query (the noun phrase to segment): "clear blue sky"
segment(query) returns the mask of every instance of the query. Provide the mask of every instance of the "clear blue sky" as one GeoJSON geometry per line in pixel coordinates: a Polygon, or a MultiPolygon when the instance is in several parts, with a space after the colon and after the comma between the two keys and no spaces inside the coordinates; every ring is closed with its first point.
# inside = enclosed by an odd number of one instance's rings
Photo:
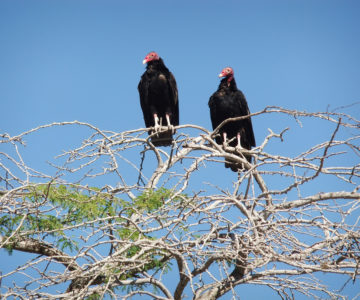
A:
{"type": "MultiPolygon", "coordinates": [[[[144,68],[142,61],[149,51],[157,51],[176,78],[178,84],[180,107],[180,123],[185,124],[192,123],[211,129],[211,125],[207,103],[210,95],[216,90],[219,80],[217,76],[224,66],[233,66],[238,86],[245,94],[251,111],[256,112],[269,105],[282,106],[286,108],[311,111],[324,111],[360,101],[360,1],[323,0],[202,1],[155,1],[29,0],[0,0],[0,133],[7,132],[12,135],[46,123],[77,120],[91,123],[101,129],[121,131],[144,127],[137,89],[137,85],[144,68]]],[[[34,161],[44,161],[44,157],[52,157],[60,152],[49,152],[49,147],[59,150],[60,139],[77,140],[70,134],[54,136],[50,130],[36,141],[34,161]]],[[[267,118],[258,118],[253,121],[256,138],[259,144],[266,135],[268,126],[275,130],[286,126],[275,118],[270,125],[267,118]]],[[[322,135],[322,131],[305,128],[295,141],[317,138],[322,135]]],[[[359,117],[359,105],[343,111],[359,117]]]]}
{"type": "Polygon", "coordinates": [[[142,61],[147,52],[156,50],[176,77],[179,87],[181,123],[193,123],[210,128],[209,114],[207,104],[209,96],[216,90],[219,81],[217,76],[223,67],[229,65],[233,67],[239,88],[245,93],[252,113],[270,105],[278,105],[290,108],[314,111],[326,110],[328,104],[335,107],[359,101],[360,75],[360,5],[358,1],[184,1],[36,1],[23,1],[1,0],[0,5],[0,96],[2,111],[0,125],[0,130],[15,134],[38,125],[54,121],[79,120],[92,123],[101,128],[121,131],[144,126],[138,99],[137,85],[144,68],[142,61]]]}

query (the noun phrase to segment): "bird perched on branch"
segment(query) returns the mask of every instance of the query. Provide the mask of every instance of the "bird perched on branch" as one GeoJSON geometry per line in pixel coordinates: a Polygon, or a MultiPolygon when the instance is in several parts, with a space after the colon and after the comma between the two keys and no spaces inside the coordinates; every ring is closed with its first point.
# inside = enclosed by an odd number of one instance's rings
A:
{"type": "MultiPolygon", "coordinates": [[[[234,77],[234,70],[230,67],[225,67],[219,75],[222,79],[216,92],[210,97],[208,105],[209,105],[212,125],[213,129],[217,128],[223,121],[230,118],[234,118],[249,115],[250,113],[247,102],[244,95],[237,87],[234,77]]],[[[231,121],[227,123],[219,129],[219,136],[216,137],[216,142],[221,145],[225,144],[233,147],[242,148],[249,150],[256,145],[251,119],[250,117],[236,121],[231,121]]],[[[232,162],[226,161],[224,166],[227,168],[231,168],[232,171],[237,172],[241,167],[232,162]]],[[[246,159],[251,163],[251,156],[245,155],[246,159]]]]}
{"type": "Polygon", "coordinates": [[[175,78],[165,65],[161,57],[160,58],[156,52],[150,52],[142,62],[147,64],[146,69],[142,76],[138,86],[140,101],[146,127],[154,127],[154,130],[148,132],[153,135],[151,140],[154,146],[168,146],[172,144],[173,138],[173,134],[175,133],[174,126],[180,125],[179,124],[178,92],[175,78]],[[161,127],[167,126],[165,130],[161,127]]]}

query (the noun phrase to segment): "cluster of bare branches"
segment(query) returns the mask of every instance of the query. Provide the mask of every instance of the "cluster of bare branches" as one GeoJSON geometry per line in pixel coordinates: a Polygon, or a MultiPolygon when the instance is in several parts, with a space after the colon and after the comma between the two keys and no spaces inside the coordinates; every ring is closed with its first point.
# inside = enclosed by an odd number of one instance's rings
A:
{"type": "MultiPolygon", "coordinates": [[[[279,107],[267,107],[262,111],[252,114],[253,118],[291,117],[300,125],[310,120],[325,124],[329,135],[318,143],[292,156],[268,151],[273,140],[278,141],[286,148],[288,127],[275,134],[271,129],[260,145],[250,151],[215,144],[214,138],[218,130],[212,132],[195,125],[176,126],[177,136],[171,148],[156,148],[151,143],[147,128],[118,133],[99,129],[89,124],[76,121],[56,123],[41,126],[16,136],[0,135],[0,144],[8,150],[0,152],[0,230],[0,247],[10,252],[27,252],[33,254],[27,261],[1,274],[1,292],[4,299],[15,297],[23,299],[98,299],[109,295],[116,299],[128,299],[136,295],[145,295],[157,299],[216,299],[227,293],[236,298],[240,287],[249,284],[266,286],[283,299],[292,299],[301,294],[314,298],[346,298],[339,289],[333,289],[320,281],[319,274],[328,273],[337,274],[344,284],[356,281],[360,274],[360,195],[359,191],[360,163],[360,122],[351,116],[337,112],[311,113],[287,110],[279,107]],[[25,139],[44,129],[63,125],[89,128],[90,134],[80,145],[60,154],[50,163],[47,171],[40,171],[23,160],[25,139]],[[224,159],[243,165],[243,170],[237,174],[223,168],[224,159]],[[227,184],[218,183],[217,172],[230,173],[227,184]],[[244,153],[252,155],[255,161],[251,165],[244,157],[244,153]],[[203,182],[212,175],[213,181],[203,182]]],[[[3,251],[3,262],[7,254],[3,251]]]]}

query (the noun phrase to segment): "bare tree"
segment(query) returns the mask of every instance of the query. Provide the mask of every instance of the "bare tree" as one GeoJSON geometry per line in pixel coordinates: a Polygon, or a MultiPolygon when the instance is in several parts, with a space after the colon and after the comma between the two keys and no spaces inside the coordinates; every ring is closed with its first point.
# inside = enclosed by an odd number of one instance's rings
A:
{"type": "MultiPolygon", "coordinates": [[[[1,275],[1,289],[3,299],[14,297],[22,299],[96,299],[110,296],[116,299],[128,299],[136,295],[144,295],[156,299],[217,299],[226,294],[238,298],[236,288],[249,284],[266,286],[283,299],[294,299],[299,293],[314,298],[346,298],[341,292],[325,285],[319,275],[325,273],[339,274],[344,284],[355,281],[359,275],[360,254],[359,131],[360,122],[349,115],[335,112],[313,113],[287,110],[279,107],[267,107],[262,111],[252,114],[252,118],[284,118],[284,124],[296,120],[296,127],[311,121],[311,126],[324,126],[328,134],[323,140],[302,150],[305,143],[299,141],[299,153],[289,154],[289,128],[284,127],[277,133],[271,129],[259,146],[250,151],[218,145],[213,141],[218,129],[212,132],[195,125],[177,126],[176,140],[170,150],[152,146],[146,128],[118,133],[102,130],[89,124],[75,121],[57,123],[41,126],[16,136],[2,134],[0,142],[6,151],[0,152],[1,207],[0,224],[0,246],[10,252],[27,252],[33,254],[26,262],[1,275]],[[33,167],[23,159],[25,139],[45,129],[65,126],[89,128],[90,134],[80,145],[58,155],[45,172],[33,167]],[[220,184],[211,170],[223,168],[224,158],[242,166],[243,170],[237,174],[225,169],[221,171],[229,177],[227,185],[220,184]],[[281,141],[281,151],[271,154],[274,141],[281,141]],[[252,165],[244,158],[244,154],[251,154],[255,160],[252,165]]],[[[1,260],[6,260],[4,251],[1,260]]]]}

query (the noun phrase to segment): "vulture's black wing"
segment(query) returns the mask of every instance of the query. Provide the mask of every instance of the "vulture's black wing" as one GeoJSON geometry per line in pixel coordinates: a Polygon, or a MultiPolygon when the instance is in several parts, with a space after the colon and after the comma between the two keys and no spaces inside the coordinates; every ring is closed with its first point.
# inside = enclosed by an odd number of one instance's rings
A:
{"type": "MultiPolygon", "coordinates": [[[[208,103],[210,110],[210,116],[213,130],[215,130],[221,123],[223,121],[227,118],[224,116],[221,109],[220,108],[221,105],[224,105],[223,101],[224,101],[223,97],[220,96],[218,92],[215,92],[210,98],[208,103]]],[[[217,136],[215,139],[218,144],[222,144],[222,140],[221,136],[217,136]]]]}
{"type": "Polygon", "coordinates": [[[152,127],[153,125],[153,117],[151,113],[150,106],[151,104],[148,97],[148,93],[150,81],[147,74],[145,72],[142,76],[140,81],[138,85],[138,89],[140,98],[140,103],[146,127],[152,127]]]}
{"type": "Polygon", "coordinates": [[[171,72],[170,71],[168,81],[172,97],[172,99],[170,99],[171,105],[172,121],[172,125],[176,126],[179,125],[179,112],[178,95],[178,91],[176,82],[175,78],[171,72]]]}
{"type": "MultiPolygon", "coordinates": [[[[244,119],[234,123],[241,135],[241,145],[246,149],[250,150],[251,148],[256,146],[256,144],[253,130],[251,118],[250,117],[245,119],[244,119]]],[[[237,104],[237,108],[235,114],[237,114],[233,117],[238,117],[243,116],[250,115],[250,113],[246,99],[243,93],[239,90],[233,94],[233,101],[237,104]]]]}

